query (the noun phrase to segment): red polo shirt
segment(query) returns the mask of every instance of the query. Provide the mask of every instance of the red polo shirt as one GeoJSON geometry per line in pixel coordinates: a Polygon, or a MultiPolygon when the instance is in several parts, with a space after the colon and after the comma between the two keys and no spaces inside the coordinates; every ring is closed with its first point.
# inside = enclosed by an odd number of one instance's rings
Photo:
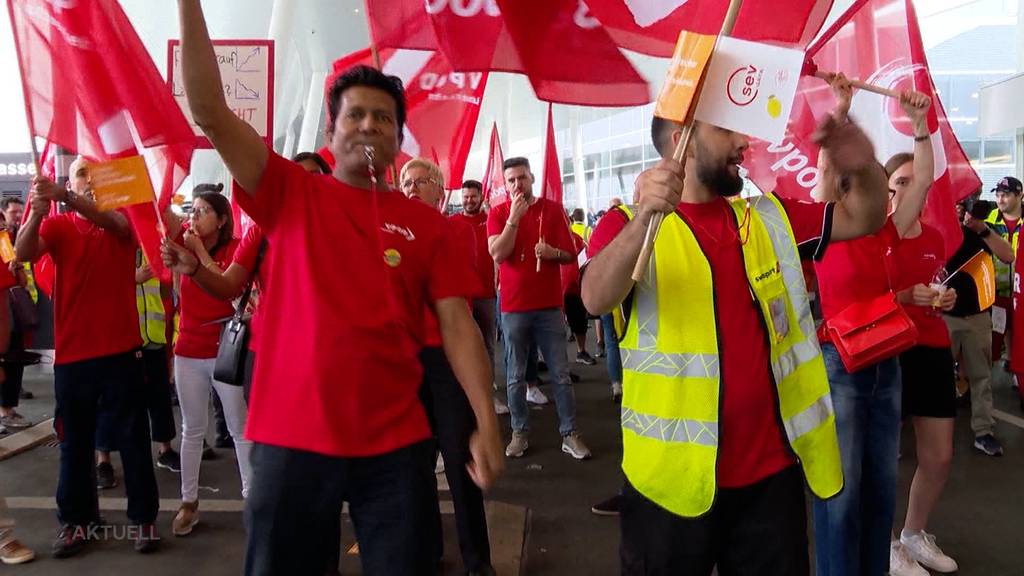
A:
{"type": "Polygon", "coordinates": [[[485,299],[495,298],[496,294],[495,285],[495,264],[489,253],[487,227],[488,214],[482,211],[472,216],[463,213],[455,214],[450,217],[451,220],[464,222],[470,226],[474,235],[474,268],[482,290],[480,298],[485,299]]]}
{"type": "Polygon", "coordinates": [[[238,197],[238,203],[262,229],[272,247],[260,265],[271,280],[261,296],[260,348],[256,358],[246,434],[253,441],[335,456],[355,457],[383,454],[427,438],[430,432],[417,392],[422,378],[417,355],[423,338],[423,311],[428,301],[468,295],[459,275],[451,273],[453,247],[444,218],[436,211],[395,191],[370,191],[349,186],[328,175],[313,175],[272,151],[258,187],[238,197]]]}

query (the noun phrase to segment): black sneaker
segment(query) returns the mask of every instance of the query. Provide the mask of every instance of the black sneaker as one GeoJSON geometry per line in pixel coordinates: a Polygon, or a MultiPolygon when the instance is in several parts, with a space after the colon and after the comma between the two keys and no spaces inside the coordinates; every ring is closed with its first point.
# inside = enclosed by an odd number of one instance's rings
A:
{"type": "Polygon", "coordinates": [[[156,463],[157,467],[166,469],[176,473],[180,473],[181,467],[180,456],[178,452],[172,449],[168,449],[157,456],[156,463]]]}
{"type": "Polygon", "coordinates": [[[576,361],[578,364],[582,364],[590,366],[596,365],[597,362],[587,351],[577,352],[576,361]]]}
{"type": "Polygon", "coordinates": [[[593,514],[601,516],[619,516],[620,512],[621,498],[621,494],[616,494],[616,495],[608,499],[598,503],[592,506],[591,511],[593,514]]]}
{"type": "Polygon", "coordinates": [[[991,434],[988,434],[976,437],[974,444],[975,449],[987,455],[999,457],[1003,455],[1003,448],[996,438],[991,434]]]}
{"type": "Polygon", "coordinates": [[[97,489],[111,489],[117,486],[114,470],[110,462],[103,462],[96,465],[97,489]]]}
{"type": "Polygon", "coordinates": [[[204,438],[201,460],[212,460],[217,459],[217,454],[214,449],[210,446],[204,438]]]}
{"type": "Polygon", "coordinates": [[[52,556],[59,559],[68,558],[75,555],[81,551],[88,541],[86,527],[67,524],[61,527],[55,540],[52,546],[52,556]]]}
{"type": "Polygon", "coordinates": [[[215,448],[228,449],[233,448],[234,446],[233,438],[229,435],[227,436],[219,436],[215,437],[214,446],[215,448]]]}
{"type": "Polygon", "coordinates": [[[135,529],[133,546],[135,551],[144,554],[155,552],[159,547],[161,539],[156,531],[155,525],[151,523],[142,525],[132,526],[135,529]]]}

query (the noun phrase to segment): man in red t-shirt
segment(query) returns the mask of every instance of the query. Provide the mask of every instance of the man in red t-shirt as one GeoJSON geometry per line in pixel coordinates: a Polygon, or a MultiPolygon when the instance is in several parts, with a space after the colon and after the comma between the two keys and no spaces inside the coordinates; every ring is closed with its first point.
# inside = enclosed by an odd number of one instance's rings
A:
{"type": "MultiPolygon", "coordinates": [[[[441,213],[377,183],[399,152],[405,116],[405,99],[400,80],[363,65],[339,73],[328,90],[327,146],[337,161],[332,175],[315,175],[273,152],[259,135],[229,108],[199,0],[179,0],[185,92],[193,115],[239,185],[238,204],[262,230],[270,246],[261,269],[270,279],[261,297],[262,314],[246,431],[252,442],[253,483],[246,504],[246,574],[321,573],[331,549],[321,536],[337,523],[337,512],[346,500],[358,537],[364,575],[417,574],[436,560],[430,517],[434,443],[417,393],[423,374],[417,355],[424,342],[424,308],[432,307],[451,366],[472,407],[476,429],[470,440],[467,469],[480,488],[489,487],[501,469],[500,435],[493,407],[486,351],[465,299],[473,292],[449,255],[455,248],[441,213]]],[[[174,250],[163,251],[164,260],[177,269],[174,250]]],[[[181,272],[195,274],[195,265],[181,272]]]]}
{"type": "MultiPolygon", "coordinates": [[[[496,285],[495,264],[488,251],[487,214],[483,209],[482,183],[475,180],[466,180],[461,185],[463,212],[450,216],[451,220],[459,220],[471,225],[475,236],[474,265],[482,292],[472,300],[472,312],[484,338],[493,374],[494,370],[494,350],[496,342],[496,285]]],[[[498,414],[508,414],[508,406],[496,395],[495,400],[495,409],[498,414]]]]}
{"type": "Polygon", "coordinates": [[[527,158],[517,157],[504,160],[503,175],[511,201],[491,208],[487,222],[489,253],[498,265],[501,282],[499,297],[502,316],[501,323],[506,349],[508,402],[511,414],[512,438],[505,451],[508,457],[521,457],[528,448],[529,410],[527,404],[526,368],[531,347],[538,346],[552,376],[552,384],[562,440],[562,451],[579,460],[590,458],[591,454],[576,428],[575,398],[570,377],[565,344],[565,326],[561,309],[563,304],[560,267],[576,258],[567,221],[560,205],[547,199],[532,196],[534,178],[527,158]]]}
{"type": "MultiPolygon", "coordinates": [[[[658,362],[652,358],[627,370],[624,386],[623,434],[636,435],[638,444],[624,442],[623,470],[628,478],[621,501],[623,575],[662,573],[710,574],[716,563],[721,572],[806,575],[809,571],[804,482],[787,436],[780,425],[777,396],[771,366],[768,327],[745,270],[744,258],[750,223],[741,226],[726,198],[738,194],[744,185],[737,172],[748,145],[747,136],[698,122],[685,167],[669,159],[682,136],[680,125],[655,117],[652,127],[653,142],[665,160],[639,176],[635,185],[638,207],[631,222],[619,211],[609,211],[590,238],[591,259],[582,275],[582,296],[590,313],[606,313],[621,303],[635,288],[631,277],[650,219],[657,213],[681,219],[706,259],[713,279],[710,287],[695,279],[692,285],[674,285],[670,295],[655,294],[648,299],[705,298],[713,306],[714,326],[675,328],[679,330],[717,330],[719,404],[707,409],[718,413],[713,476],[678,477],[678,463],[661,460],[649,462],[651,452],[629,450],[656,436],[669,452],[674,441],[703,444],[696,440],[676,440],[682,420],[661,430],[658,416],[634,413],[626,406],[637,398],[640,373],[658,362]],[[714,497],[708,512],[698,517],[676,515],[654,500],[668,493],[694,491],[703,482],[714,482],[714,497]],[[649,424],[637,428],[638,417],[649,424]],[[632,468],[638,461],[644,473],[632,468]]],[[[852,238],[875,231],[884,219],[887,194],[885,175],[874,160],[870,142],[856,126],[828,123],[822,127],[823,142],[849,179],[855,201],[846,206],[813,204],[780,198],[796,244],[814,244],[819,251],[832,239],[852,238]]],[[[629,320],[630,330],[640,330],[658,346],[659,330],[673,331],[673,327],[656,327],[663,309],[660,301],[651,312],[659,317],[629,320]]],[[[654,278],[662,276],[658,262],[668,262],[664,250],[679,251],[679,259],[694,258],[678,245],[658,242],[648,279],[657,290],[654,278]]],[[[665,372],[673,366],[655,364],[653,373],[678,378],[685,370],[665,372]]],[[[808,312],[809,333],[801,327],[806,342],[817,344],[808,312]]],[[[838,454],[824,465],[834,474],[839,474],[838,454]]],[[[778,339],[780,322],[773,314],[771,333],[778,339]]],[[[649,394],[675,394],[661,391],[652,380],[649,394]]],[[[818,388],[827,384],[822,367],[818,388]]]]}
{"type": "Polygon", "coordinates": [[[88,162],[81,157],[72,164],[67,190],[42,177],[35,178],[30,198],[30,214],[18,234],[16,246],[18,260],[33,261],[47,253],[53,259],[57,281],[53,292],[55,343],[54,381],[56,401],[55,425],[61,445],[61,465],[56,497],[61,528],[53,547],[54,557],[63,558],[78,553],[87,541],[87,527],[98,520],[96,477],[93,468],[98,413],[101,403],[106,417],[114,418],[112,440],[121,453],[128,501],[128,518],[139,527],[134,547],[141,552],[152,552],[159,544],[154,525],[158,509],[158,497],[151,452],[145,380],[135,296],[135,258],[137,245],[126,217],[118,211],[100,212],[92,201],[88,162]],[[61,201],[72,211],[44,219],[54,201],[61,201]]]}

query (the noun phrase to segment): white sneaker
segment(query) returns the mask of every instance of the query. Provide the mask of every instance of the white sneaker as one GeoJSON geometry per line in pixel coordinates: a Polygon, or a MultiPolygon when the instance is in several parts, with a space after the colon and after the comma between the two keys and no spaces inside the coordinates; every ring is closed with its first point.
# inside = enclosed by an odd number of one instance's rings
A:
{"type": "Polygon", "coordinates": [[[612,398],[613,402],[617,403],[621,403],[622,399],[622,395],[623,391],[621,382],[612,382],[611,385],[612,398]]]}
{"type": "Polygon", "coordinates": [[[909,534],[904,530],[899,538],[903,547],[909,555],[922,565],[939,572],[946,573],[954,572],[958,570],[957,562],[945,554],[935,543],[935,536],[924,531],[917,534],[909,534]]]}
{"type": "Polygon", "coordinates": [[[549,401],[545,394],[536,386],[529,386],[527,391],[526,398],[529,403],[540,405],[548,404],[549,401]]]}
{"type": "Polygon", "coordinates": [[[578,460],[582,460],[591,458],[591,452],[583,442],[578,432],[573,432],[568,435],[563,437],[562,451],[567,454],[578,460]]]}
{"type": "Polygon", "coordinates": [[[435,474],[441,474],[445,472],[445,466],[443,458],[440,454],[437,457],[435,465],[435,474]]]}
{"type": "Polygon", "coordinates": [[[929,572],[921,567],[916,560],[911,557],[900,541],[892,540],[890,546],[890,561],[889,576],[930,576],[929,572]]]}
{"type": "Polygon", "coordinates": [[[493,402],[495,413],[498,415],[502,415],[509,414],[509,408],[505,402],[501,398],[494,394],[493,398],[493,402]]]}
{"type": "Polygon", "coordinates": [[[522,457],[529,446],[528,442],[528,438],[526,434],[513,431],[511,440],[507,446],[505,453],[508,458],[517,458],[522,457]]]}

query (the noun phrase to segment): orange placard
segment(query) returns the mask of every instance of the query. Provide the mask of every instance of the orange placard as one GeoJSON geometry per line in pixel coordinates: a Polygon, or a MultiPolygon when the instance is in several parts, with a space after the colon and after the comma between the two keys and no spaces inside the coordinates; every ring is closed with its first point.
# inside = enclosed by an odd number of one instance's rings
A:
{"type": "Polygon", "coordinates": [[[89,165],[89,171],[92,182],[92,187],[98,210],[107,211],[130,205],[151,202],[155,196],[143,156],[133,156],[126,158],[113,160],[89,165]]]}
{"type": "Polygon", "coordinates": [[[983,251],[979,252],[959,268],[953,274],[962,272],[970,276],[976,285],[978,297],[978,303],[981,310],[986,310],[994,304],[996,292],[995,275],[994,267],[991,255],[983,251]]]}
{"type": "Polygon", "coordinates": [[[16,259],[15,252],[8,231],[0,231],[0,259],[6,264],[16,259]]]}
{"type": "Polygon", "coordinates": [[[703,75],[715,47],[716,36],[692,33],[684,30],[680,33],[664,84],[656,102],[655,115],[661,118],[677,122],[684,122],[696,100],[703,75]]]}

